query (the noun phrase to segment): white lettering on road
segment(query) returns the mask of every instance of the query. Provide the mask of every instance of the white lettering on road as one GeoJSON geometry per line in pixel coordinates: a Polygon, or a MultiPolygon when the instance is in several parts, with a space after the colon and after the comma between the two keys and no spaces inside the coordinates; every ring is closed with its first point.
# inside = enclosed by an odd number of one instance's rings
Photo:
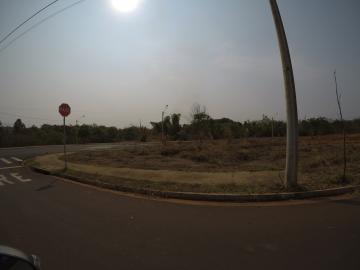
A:
{"type": "Polygon", "coordinates": [[[11,164],[12,162],[7,159],[3,158],[0,158],[0,160],[7,164],[11,164]]]}
{"type": "Polygon", "coordinates": [[[5,183],[10,184],[14,184],[14,183],[8,180],[4,175],[0,175],[0,186],[4,186],[4,184],[7,184],[5,183]]]}
{"type": "Polygon", "coordinates": [[[19,158],[15,157],[12,157],[10,158],[18,162],[22,162],[23,160],[19,158]]]}
{"type": "Polygon", "coordinates": [[[21,182],[24,182],[22,183],[33,181],[30,179],[25,179],[17,173],[10,173],[10,175],[21,182]]]}
{"type": "Polygon", "coordinates": [[[14,166],[12,167],[0,167],[0,170],[6,170],[18,168],[22,168],[24,166],[14,166]]]}

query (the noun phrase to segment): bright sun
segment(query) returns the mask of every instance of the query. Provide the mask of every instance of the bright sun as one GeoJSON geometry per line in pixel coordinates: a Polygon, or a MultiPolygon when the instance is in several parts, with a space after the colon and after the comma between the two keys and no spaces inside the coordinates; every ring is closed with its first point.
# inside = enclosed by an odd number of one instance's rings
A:
{"type": "Polygon", "coordinates": [[[135,11],[138,7],[140,3],[143,0],[111,0],[111,3],[114,9],[120,12],[127,13],[129,13],[135,11]]]}

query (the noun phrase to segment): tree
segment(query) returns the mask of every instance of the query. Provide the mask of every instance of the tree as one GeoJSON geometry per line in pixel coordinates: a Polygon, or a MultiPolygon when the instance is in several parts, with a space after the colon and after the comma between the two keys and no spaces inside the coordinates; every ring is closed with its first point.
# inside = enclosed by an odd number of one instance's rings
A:
{"type": "Polygon", "coordinates": [[[140,133],[138,128],[134,126],[130,126],[132,127],[124,128],[122,132],[124,140],[131,141],[139,139],[141,134],[140,133]]]}
{"type": "Polygon", "coordinates": [[[105,126],[99,126],[95,124],[93,124],[91,128],[91,140],[94,142],[98,143],[102,143],[106,141],[107,131],[105,126]]]}
{"type": "Polygon", "coordinates": [[[234,136],[233,135],[232,129],[231,128],[231,124],[224,124],[223,135],[224,138],[227,139],[228,142],[231,143],[234,136]]]}
{"type": "Polygon", "coordinates": [[[1,120],[0,122],[0,146],[2,146],[3,134],[4,133],[3,130],[4,130],[1,120]]]}
{"type": "Polygon", "coordinates": [[[165,145],[168,137],[169,132],[171,129],[171,118],[170,116],[166,116],[165,118],[164,116],[163,123],[163,129],[164,137],[163,139],[165,143],[165,145]]]}
{"type": "Polygon", "coordinates": [[[82,124],[78,130],[78,135],[82,144],[83,143],[89,142],[91,131],[90,130],[90,126],[88,125],[83,124],[83,126],[82,124]]]}
{"type": "Polygon", "coordinates": [[[23,123],[21,119],[17,119],[14,124],[13,127],[14,133],[17,134],[23,132],[26,128],[25,124],[23,123]]]}
{"type": "Polygon", "coordinates": [[[162,131],[162,122],[150,122],[151,126],[152,126],[153,132],[158,133],[156,134],[160,134],[162,131]]]}
{"type": "Polygon", "coordinates": [[[165,142],[168,136],[170,136],[172,140],[173,139],[178,139],[178,134],[181,130],[182,128],[180,122],[181,114],[174,113],[170,116],[168,116],[164,117],[163,122],[150,122],[151,125],[154,133],[158,134],[162,133],[162,130],[164,133],[164,140],[165,142]]]}
{"type": "Polygon", "coordinates": [[[293,188],[297,186],[298,160],[298,117],[296,96],[295,83],[290,53],[285,31],[280,12],[276,0],[269,0],[272,11],[273,17],[277,32],[283,68],[283,72],[286,96],[287,125],[286,159],[285,178],[285,187],[289,188],[293,188]]]}
{"type": "Polygon", "coordinates": [[[108,128],[107,129],[107,140],[108,140],[112,142],[117,140],[118,138],[118,129],[115,127],[110,127],[108,128]]]}
{"type": "Polygon", "coordinates": [[[180,133],[181,127],[180,122],[181,114],[179,114],[173,113],[171,116],[171,124],[169,132],[169,134],[172,138],[173,139],[177,139],[178,135],[179,131],[180,133]]]}
{"type": "Polygon", "coordinates": [[[146,126],[142,126],[141,121],[140,122],[139,128],[140,136],[140,141],[143,142],[147,142],[149,133],[148,128],[147,130],[146,126]]]}
{"type": "Polygon", "coordinates": [[[192,120],[191,123],[193,131],[193,133],[198,140],[199,140],[201,144],[202,142],[205,137],[209,137],[211,136],[210,131],[210,122],[211,118],[208,114],[205,106],[201,106],[200,104],[195,103],[192,108],[191,116],[192,120]]]}

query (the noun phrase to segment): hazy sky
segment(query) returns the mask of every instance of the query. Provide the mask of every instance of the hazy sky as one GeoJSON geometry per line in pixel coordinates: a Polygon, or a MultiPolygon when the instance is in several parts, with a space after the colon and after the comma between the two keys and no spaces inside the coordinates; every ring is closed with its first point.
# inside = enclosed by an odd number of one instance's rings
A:
{"type": "MultiPolygon", "coordinates": [[[[26,124],[62,123],[56,108],[62,102],[68,102],[74,110],[68,120],[73,123],[83,115],[81,122],[114,125],[120,127],[161,119],[161,109],[168,103],[170,112],[180,112],[187,121],[192,104],[196,102],[206,106],[213,118],[228,117],[235,120],[260,119],[264,113],[284,120],[285,106],[281,65],[275,30],[268,0],[144,0],[137,11],[128,15],[114,11],[107,0],[88,0],[50,18],[12,42],[18,36],[44,19],[76,1],[72,0],[62,0],[28,24],[0,47],[0,122],[12,124],[19,114],[26,124]]],[[[360,117],[360,0],[278,0],[287,33],[293,60],[300,118],[317,116],[338,117],[334,90],[333,71],[337,69],[346,119],[360,117]]],[[[17,25],[52,0],[0,0],[0,39],[17,25]]]]}

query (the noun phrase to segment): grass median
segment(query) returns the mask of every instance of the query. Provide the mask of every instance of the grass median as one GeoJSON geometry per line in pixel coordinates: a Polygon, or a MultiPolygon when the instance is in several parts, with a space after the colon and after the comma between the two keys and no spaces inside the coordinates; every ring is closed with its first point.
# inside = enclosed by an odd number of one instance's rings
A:
{"type": "MultiPolygon", "coordinates": [[[[209,141],[204,143],[192,142],[170,142],[166,147],[159,144],[143,144],[127,146],[117,149],[78,152],[69,155],[68,175],[82,178],[89,181],[109,183],[129,188],[208,193],[255,194],[285,192],[282,184],[285,153],[284,139],[256,139],[232,141],[209,141]]],[[[299,182],[302,190],[316,190],[343,186],[338,180],[338,175],[341,170],[341,139],[336,136],[302,138],[300,146],[300,162],[299,182]]],[[[360,136],[355,136],[349,139],[351,145],[349,153],[349,173],[354,184],[358,184],[360,176],[359,161],[360,136]]],[[[40,156],[31,161],[32,165],[57,173],[63,169],[62,155],[52,155],[40,156]]]]}

